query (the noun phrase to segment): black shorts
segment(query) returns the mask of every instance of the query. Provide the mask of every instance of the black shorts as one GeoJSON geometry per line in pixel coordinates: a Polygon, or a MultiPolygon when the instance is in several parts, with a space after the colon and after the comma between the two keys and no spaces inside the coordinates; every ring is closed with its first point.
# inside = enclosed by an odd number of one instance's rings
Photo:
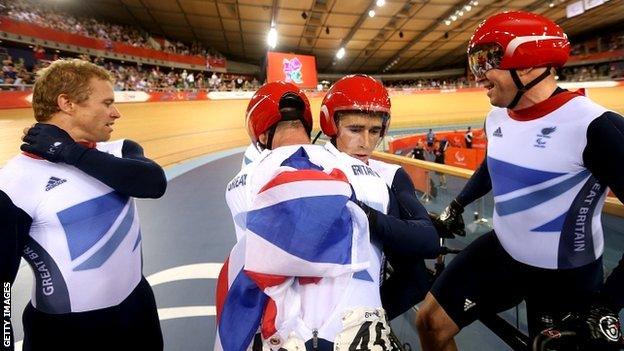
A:
{"type": "Polygon", "coordinates": [[[555,270],[533,267],[514,260],[502,247],[495,233],[492,231],[476,239],[454,258],[432,287],[431,292],[441,306],[454,322],[461,328],[466,326],[483,316],[501,312],[511,308],[525,300],[529,311],[529,327],[532,335],[536,330],[531,327],[532,316],[537,317],[542,314],[546,313],[552,316],[558,316],[565,312],[579,311],[589,306],[593,294],[602,286],[603,278],[602,258],[584,266],[572,269],[555,270]]]}
{"type": "Polygon", "coordinates": [[[50,314],[39,311],[30,303],[26,306],[23,316],[24,336],[23,351],[53,350],[146,350],[150,351],[163,350],[163,340],[153,292],[147,281],[143,278],[130,295],[119,305],[103,309],[85,312],[61,314],[50,314]]]}

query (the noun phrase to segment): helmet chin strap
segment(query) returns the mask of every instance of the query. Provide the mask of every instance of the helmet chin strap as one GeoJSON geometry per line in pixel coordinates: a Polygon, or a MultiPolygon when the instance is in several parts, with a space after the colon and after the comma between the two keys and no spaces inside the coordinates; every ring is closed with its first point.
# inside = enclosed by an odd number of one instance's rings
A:
{"type": "Polygon", "coordinates": [[[551,74],[549,65],[546,70],[541,74],[530,82],[528,84],[524,85],[521,80],[517,73],[517,70],[513,69],[509,71],[514,82],[518,90],[514,97],[513,101],[506,108],[513,109],[517,105],[521,98],[523,94],[529,90],[551,74]]]}

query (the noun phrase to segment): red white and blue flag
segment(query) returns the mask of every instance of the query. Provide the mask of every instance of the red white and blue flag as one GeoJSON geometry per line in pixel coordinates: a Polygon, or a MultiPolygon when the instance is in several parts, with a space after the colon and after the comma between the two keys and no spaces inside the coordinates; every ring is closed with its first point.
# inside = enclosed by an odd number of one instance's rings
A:
{"type": "MultiPolygon", "coordinates": [[[[298,278],[299,284],[313,283],[323,278],[331,278],[364,270],[369,266],[369,245],[368,222],[364,213],[351,200],[352,190],[344,173],[338,169],[327,170],[311,162],[304,148],[300,149],[283,161],[272,179],[255,195],[246,219],[247,231],[232,250],[219,276],[217,287],[217,336],[214,350],[237,351],[246,350],[259,330],[265,339],[276,333],[290,311],[285,311],[284,299],[288,287],[298,278]]],[[[262,172],[260,164],[255,172],[262,172]]]]}

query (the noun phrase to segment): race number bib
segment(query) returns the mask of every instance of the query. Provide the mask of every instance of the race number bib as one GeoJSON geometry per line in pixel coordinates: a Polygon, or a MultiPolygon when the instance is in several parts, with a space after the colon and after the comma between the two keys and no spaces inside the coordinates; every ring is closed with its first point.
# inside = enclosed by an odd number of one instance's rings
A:
{"type": "Polygon", "coordinates": [[[383,309],[375,309],[359,307],[346,313],[342,319],[343,331],[336,336],[334,343],[334,351],[398,351],[402,350],[398,341],[392,333],[383,309]]]}

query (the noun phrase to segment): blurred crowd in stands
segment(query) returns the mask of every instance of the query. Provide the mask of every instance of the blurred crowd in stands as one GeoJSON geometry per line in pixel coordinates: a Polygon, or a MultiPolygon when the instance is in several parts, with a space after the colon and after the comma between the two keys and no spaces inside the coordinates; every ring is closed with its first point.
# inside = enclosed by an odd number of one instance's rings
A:
{"type": "Polygon", "coordinates": [[[407,80],[390,81],[384,82],[387,88],[399,90],[413,90],[436,89],[456,89],[470,87],[471,84],[466,77],[462,76],[462,77],[447,78],[441,79],[429,79],[407,80]]]}
{"type": "Polygon", "coordinates": [[[562,81],[576,82],[589,81],[606,80],[610,79],[615,80],[619,80],[624,79],[624,61],[617,61],[611,62],[597,64],[569,67],[564,67],[558,72],[559,80],[562,81]]]}
{"type": "Polygon", "coordinates": [[[585,55],[603,52],[622,50],[624,49],[624,31],[619,31],[615,31],[610,33],[605,33],[585,40],[581,40],[577,43],[573,44],[571,50],[571,55],[585,55]]]}
{"type": "Polygon", "coordinates": [[[33,72],[42,67],[33,67],[33,70],[29,70],[25,65],[23,59],[19,59],[15,61],[9,55],[0,55],[2,62],[2,70],[0,73],[0,85],[7,86],[8,88],[15,87],[12,89],[2,89],[5,90],[18,90],[21,86],[33,84],[35,76],[33,72]]]}
{"type": "MultiPolygon", "coordinates": [[[[257,89],[260,85],[257,79],[251,76],[222,73],[218,74],[214,72],[169,68],[158,66],[136,64],[136,63],[115,62],[99,57],[92,57],[88,55],[79,55],[75,57],[93,62],[108,69],[115,79],[114,90],[119,91],[144,91],[148,92],[161,91],[199,90],[220,91],[252,91],[257,89]]],[[[29,68],[23,57],[15,59],[10,55],[4,47],[0,47],[0,59],[2,63],[2,71],[0,75],[0,87],[4,90],[23,90],[33,84],[36,72],[58,58],[58,53],[49,56],[45,53],[45,49],[36,45],[33,49],[34,64],[29,68]]]]}
{"type": "Polygon", "coordinates": [[[194,42],[189,46],[181,42],[164,39],[153,39],[149,33],[127,26],[103,22],[92,18],[78,17],[59,11],[44,3],[40,2],[35,3],[30,0],[0,0],[0,15],[19,21],[33,23],[43,27],[51,28],[67,32],[109,41],[113,42],[120,42],[132,46],[158,50],[183,55],[191,55],[221,57],[221,54],[212,49],[204,47],[200,42],[194,42]]]}
{"type": "MultiPolygon", "coordinates": [[[[169,91],[192,90],[223,91],[252,91],[258,88],[261,84],[255,76],[181,69],[108,60],[101,57],[91,57],[87,55],[79,55],[79,57],[105,67],[112,73],[116,81],[114,89],[118,91],[169,91]]],[[[32,50],[35,64],[28,66],[23,57],[14,58],[7,52],[6,48],[0,47],[0,59],[2,63],[2,72],[0,72],[0,87],[4,90],[21,90],[34,83],[35,72],[60,56],[56,51],[50,55],[41,46],[35,46],[32,50]]],[[[570,82],[624,79],[624,60],[599,64],[565,67],[558,72],[559,80],[570,82]]],[[[474,86],[474,82],[469,81],[465,76],[456,78],[385,81],[387,87],[394,90],[457,89],[474,86]]]]}

